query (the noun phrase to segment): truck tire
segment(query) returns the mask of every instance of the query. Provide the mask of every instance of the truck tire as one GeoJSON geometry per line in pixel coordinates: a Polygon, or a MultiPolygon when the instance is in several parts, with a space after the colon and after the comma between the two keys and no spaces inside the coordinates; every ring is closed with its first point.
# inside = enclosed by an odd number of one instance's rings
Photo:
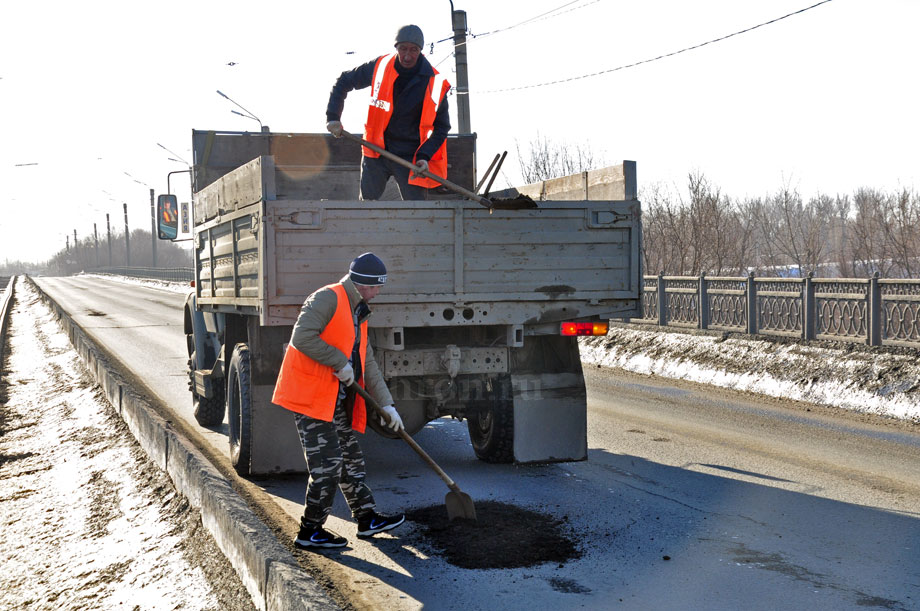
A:
{"type": "Polygon", "coordinates": [[[190,334],[186,336],[189,352],[188,368],[189,378],[189,387],[192,397],[195,418],[199,425],[206,427],[220,426],[223,422],[225,410],[225,390],[222,385],[214,388],[214,396],[210,398],[200,396],[195,389],[194,377],[197,366],[197,357],[194,346],[194,337],[190,334]]]}
{"type": "Polygon", "coordinates": [[[247,344],[241,343],[235,346],[230,361],[227,374],[227,402],[231,464],[239,475],[250,475],[251,457],[251,416],[252,412],[251,389],[251,375],[250,352],[247,344]]]}
{"type": "Polygon", "coordinates": [[[511,463],[514,459],[514,428],[513,397],[510,376],[504,375],[493,382],[493,390],[484,400],[476,402],[468,416],[467,421],[472,446],[478,459],[490,463],[511,463]]]}

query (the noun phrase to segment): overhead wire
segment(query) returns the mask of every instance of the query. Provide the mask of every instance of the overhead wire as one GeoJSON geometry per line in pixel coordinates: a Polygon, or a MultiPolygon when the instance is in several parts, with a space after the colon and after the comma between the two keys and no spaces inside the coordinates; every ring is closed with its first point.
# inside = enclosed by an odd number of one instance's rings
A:
{"type": "MultiPolygon", "coordinates": [[[[495,34],[508,31],[521,26],[542,21],[563,15],[586,7],[601,1],[602,0],[592,0],[584,4],[562,11],[565,8],[583,1],[584,0],[574,0],[572,1],[513,25],[501,28],[480,34],[476,34],[470,31],[467,32],[470,38],[483,38],[495,34]]],[[[452,46],[452,51],[446,56],[435,64],[432,65],[436,68],[448,60],[455,56],[455,49],[460,46],[468,45],[468,41],[452,46]]],[[[453,35],[434,42],[432,45],[431,54],[433,54],[434,46],[448,41],[453,40],[453,35]]]]}
{"type": "Polygon", "coordinates": [[[508,92],[555,85],[598,76],[646,64],[671,57],[750,32],[759,28],[776,23],[788,18],[805,12],[832,1],[833,0],[823,0],[812,5],[770,20],[717,38],[675,51],[647,59],[613,68],[587,74],[535,84],[515,87],[489,90],[478,90],[470,92],[463,92],[462,94],[476,93],[480,94],[508,92]]]}
{"type": "Polygon", "coordinates": [[[481,34],[469,34],[473,38],[481,38],[514,29],[521,26],[556,17],[591,5],[599,2],[602,0],[593,0],[585,4],[562,11],[562,9],[582,1],[583,0],[574,0],[556,8],[536,16],[514,25],[498,29],[481,34]]]}

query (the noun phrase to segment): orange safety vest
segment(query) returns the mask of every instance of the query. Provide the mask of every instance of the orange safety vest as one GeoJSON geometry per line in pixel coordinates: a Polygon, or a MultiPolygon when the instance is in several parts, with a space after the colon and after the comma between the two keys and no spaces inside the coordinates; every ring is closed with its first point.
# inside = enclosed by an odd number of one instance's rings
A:
{"type": "MultiPolygon", "coordinates": [[[[289,410],[321,420],[332,422],[340,383],[335,376],[331,367],[318,362],[299,351],[292,345],[287,346],[271,402],[289,410]]],[[[355,333],[352,309],[344,285],[337,283],[323,287],[332,289],[337,295],[337,306],[332,318],[318,337],[326,343],[337,348],[347,356],[351,355],[355,339],[355,333]]],[[[364,433],[366,424],[366,411],[364,399],[356,394],[352,422],[352,430],[364,433]]],[[[367,321],[360,323],[360,353],[362,379],[357,382],[364,388],[363,376],[367,342],[367,321]]]]}
{"type": "MultiPolygon", "coordinates": [[[[398,75],[395,65],[398,56],[394,54],[380,57],[376,64],[372,84],[372,90],[365,131],[366,140],[384,149],[384,133],[391,117],[393,105],[393,86],[398,75]]],[[[435,118],[439,107],[450,87],[449,82],[433,68],[434,74],[429,80],[423,104],[419,128],[420,134],[420,143],[425,143],[433,131],[435,118]]],[[[447,157],[445,140],[428,162],[430,172],[442,178],[447,178],[447,157]]],[[[427,188],[434,188],[441,184],[430,178],[410,176],[409,183],[427,188]]],[[[367,147],[363,147],[364,156],[375,158],[381,155],[367,147]]],[[[413,164],[417,160],[413,156],[413,164]]]]}

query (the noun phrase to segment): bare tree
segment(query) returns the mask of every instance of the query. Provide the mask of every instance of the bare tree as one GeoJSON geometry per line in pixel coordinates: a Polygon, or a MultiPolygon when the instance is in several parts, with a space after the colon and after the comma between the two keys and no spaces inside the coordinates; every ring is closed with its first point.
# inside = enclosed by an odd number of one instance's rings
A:
{"type": "Polygon", "coordinates": [[[819,270],[827,251],[827,240],[834,210],[834,200],[826,196],[818,195],[804,204],[798,192],[787,185],[754,209],[766,252],[769,266],[778,269],[789,266],[794,267],[802,275],[819,270]]]}
{"type": "Polygon", "coordinates": [[[755,227],[748,212],[735,204],[727,197],[700,172],[688,174],[688,194],[686,198],[659,184],[643,189],[640,199],[644,202],[643,229],[645,237],[645,269],[665,271],[670,274],[698,274],[703,272],[714,275],[741,274],[752,264],[751,249],[755,242],[755,227]]]}
{"type": "Polygon", "coordinates": [[[905,188],[899,192],[889,197],[889,204],[887,208],[889,215],[884,225],[886,240],[889,244],[889,251],[894,259],[893,267],[897,274],[910,278],[920,270],[920,197],[905,188]]]}
{"type": "Polygon", "coordinates": [[[692,258],[691,269],[694,274],[706,272],[721,276],[727,269],[727,260],[734,258],[735,242],[739,238],[732,230],[737,227],[735,211],[729,199],[700,172],[695,172],[688,175],[689,205],[689,222],[692,246],[692,258]]]}
{"type": "Polygon", "coordinates": [[[819,194],[809,200],[802,210],[801,218],[797,225],[802,247],[803,273],[812,272],[819,274],[823,268],[827,257],[830,251],[829,242],[835,206],[835,200],[827,195],[819,194]]]}
{"type": "Polygon", "coordinates": [[[833,212],[833,218],[831,230],[831,249],[830,256],[836,265],[837,273],[840,277],[854,277],[856,273],[854,263],[850,251],[850,223],[851,199],[845,195],[837,195],[834,201],[833,212]]]}
{"type": "Polygon", "coordinates": [[[758,230],[756,210],[761,204],[760,199],[747,199],[735,205],[735,227],[730,233],[735,236],[735,258],[731,266],[731,272],[742,276],[748,271],[752,271],[758,268],[762,261],[764,249],[762,238],[758,230]]]}
{"type": "Polygon", "coordinates": [[[855,215],[850,224],[850,257],[853,261],[854,275],[868,276],[877,271],[883,276],[887,275],[891,267],[889,245],[886,239],[885,220],[888,215],[887,209],[888,204],[886,196],[881,192],[874,189],[862,188],[857,191],[853,199],[854,211],[855,215]]]}
{"type": "Polygon", "coordinates": [[[643,226],[647,255],[645,263],[647,270],[661,271],[671,274],[690,274],[691,266],[689,262],[691,250],[687,211],[680,199],[672,196],[671,191],[659,183],[643,191],[642,199],[644,203],[643,226]]]}
{"type": "MultiPolygon", "coordinates": [[[[70,274],[108,266],[108,241],[99,239],[98,258],[94,237],[88,237],[79,240],[68,249],[64,249],[55,254],[44,266],[51,273],[70,274]]],[[[157,265],[162,268],[183,267],[192,266],[191,252],[177,244],[161,239],[157,245],[157,265]]],[[[130,234],[131,257],[130,262],[133,267],[148,267],[152,265],[151,235],[149,230],[135,229],[130,234]]],[[[124,233],[112,232],[112,261],[114,266],[125,266],[127,261],[125,246],[124,233]]]]}
{"type": "Polygon", "coordinates": [[[592,149],[582,144],[552,142],[538,133],[535,139],[529,143],[529,151],[522,155],[520,143],[516,142],[517,155],[524,184],[529,184],[582,172],[604,165],[603,160],[596,156],[592,149]]]}

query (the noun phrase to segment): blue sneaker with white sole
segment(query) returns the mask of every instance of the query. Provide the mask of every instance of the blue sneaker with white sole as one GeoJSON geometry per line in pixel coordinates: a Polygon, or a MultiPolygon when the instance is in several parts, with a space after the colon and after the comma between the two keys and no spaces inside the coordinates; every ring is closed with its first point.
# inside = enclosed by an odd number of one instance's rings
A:
{"type": "Polygon", "coordinates": [[[302,549],[313,548],[330,548],[343,547],[347,544],[347,540],[333,532],[325,529],[321,524],[312,523],[302,520],[300,529],[297,536],[294,541],[295,546],[302,549]]]}
{"type": "Polygon", "coordinates": [[[358,528],[357,535],[360,537],[369,537],[375,534],[393,529],[402,524],[405,520],[404,514],[389,516],[379,514],[374,511],[358,519],[358,528]]]}

